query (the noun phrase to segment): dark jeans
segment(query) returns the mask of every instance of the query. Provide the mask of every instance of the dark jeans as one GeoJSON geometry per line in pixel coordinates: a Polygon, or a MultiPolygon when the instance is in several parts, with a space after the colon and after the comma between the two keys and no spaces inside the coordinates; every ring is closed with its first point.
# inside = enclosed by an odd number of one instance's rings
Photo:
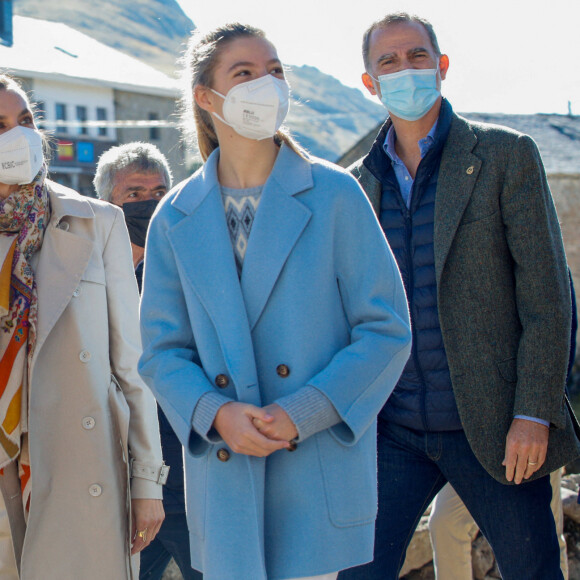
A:
{"type": "Polygon", "coordinates": [[[160,580],[171,558],[174,558],[180,570],[184,580],[202,580],[203,577],[201,573],[191,568],[189,540],[189,535],[185,513],[167,514],[159,532],[151,544],[141,552],[140,574],[139,580],[160,580]]]}
{"type": "Polygon", "coordinates": [[[503,580],[562,580],[558,541],[550,505],[552,491],[549,476],[518,485],[503,485],[492,478],[482,467],[471,450],[463,431],[431,433],[416,431],[392,424],[381,423],[378,437],[378,465],[379,509],[376,527],[374,562],[341,572],[338,580],[397,580],[404,561],[407,547],[423,512],[445,483],[449,480],[492,546],[503,580]]]}

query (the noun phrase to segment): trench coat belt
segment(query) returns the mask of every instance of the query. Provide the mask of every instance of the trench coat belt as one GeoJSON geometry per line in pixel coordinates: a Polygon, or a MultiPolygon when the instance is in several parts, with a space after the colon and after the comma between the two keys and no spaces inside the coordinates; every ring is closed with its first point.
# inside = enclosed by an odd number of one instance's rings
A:
{"type": "Polygon", "coordinates": [[[159,468],[154,468],[150,466],[132,459],[131,462],[131,476],[153,481],[161,485],[166,483],[170,467],[164,464],[159,468]]]}

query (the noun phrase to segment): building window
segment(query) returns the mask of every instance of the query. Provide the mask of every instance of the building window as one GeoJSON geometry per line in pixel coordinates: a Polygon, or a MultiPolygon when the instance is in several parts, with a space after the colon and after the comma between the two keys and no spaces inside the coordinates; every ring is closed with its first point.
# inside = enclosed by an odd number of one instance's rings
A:
{"type": "MultiPolygon", "coordinates": [[[[159,140],[160,138],[160,132],[159,127],[155,126],[151,126],[153,127],[150,127],[149,135],[149,139],[152,140],[159,140]]],[[[151,121],[155,121],[159,120],[158,114],[154,113],[149,113],[149,120],[151,121]]]]}
{"type": "MultiPolygon", "coordinates": [[[[101,107],[97,107],[97,120],[100,121],[107,121],[107,111],[105,108],[101,107]]],[[[98,128],[98,135],[101,136],[107,136],[108,131],[106,126],[103,126],[98,128]]]]}
{"type": "MultiPolygon", "coordinates": [[[[76,106],[76,118],[78,122],[82,123],[86,123],[87,119],[87,108],[84,106],[76,106]]],[[[87,127],[83,125],[83,126],[78,127],[77,133],[81,135],[87,135],[88,131],[87,127]]]]}
{"type": "Polygon", "coordinates": [[[35,106],[34,112],[35,122],[40,129],[46,129],[45,122],[46,118],[45,105],[44,101],[36,101],[35,106]]]}
{"type": "Polygon", "coordinates": [[[67,128],[63,125],[58,123],[58,121],[67,121],[67,108],[66,104],[60,103],[56,103],[56,122],[57,120],[56,127],[56,133],[67,133],[67,128]]]}

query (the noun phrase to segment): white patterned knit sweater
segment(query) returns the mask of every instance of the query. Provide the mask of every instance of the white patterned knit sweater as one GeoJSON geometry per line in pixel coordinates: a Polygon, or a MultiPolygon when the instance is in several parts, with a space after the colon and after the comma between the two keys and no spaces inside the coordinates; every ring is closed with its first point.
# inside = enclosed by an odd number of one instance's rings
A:
{"type": "Polygon", "coordinates": [[[238,273],[241,276],[242,269],[249,238],[254,219],[261,197],[263,186],[241,189],[236,189],[220,186],[224,208],[225,207],[226,219],[234,251],[238,273]]]}

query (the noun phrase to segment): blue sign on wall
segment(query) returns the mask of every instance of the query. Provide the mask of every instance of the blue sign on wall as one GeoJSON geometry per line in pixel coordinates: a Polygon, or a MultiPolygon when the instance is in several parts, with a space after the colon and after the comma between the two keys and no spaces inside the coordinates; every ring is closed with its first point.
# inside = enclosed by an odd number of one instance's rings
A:
{"type": "Polygon", "coordinates": [[[13,42],[13,38],[12,17],[13,13],[12,8],[12,0],[0,0],[0,44],[8,46],[12,46],[13,42]]]}
{"type": "Polygon", "coordinates": [[[86,142],[77,142],[77,161],[85,163],[94,163],[94,144],[86,142]]]}

